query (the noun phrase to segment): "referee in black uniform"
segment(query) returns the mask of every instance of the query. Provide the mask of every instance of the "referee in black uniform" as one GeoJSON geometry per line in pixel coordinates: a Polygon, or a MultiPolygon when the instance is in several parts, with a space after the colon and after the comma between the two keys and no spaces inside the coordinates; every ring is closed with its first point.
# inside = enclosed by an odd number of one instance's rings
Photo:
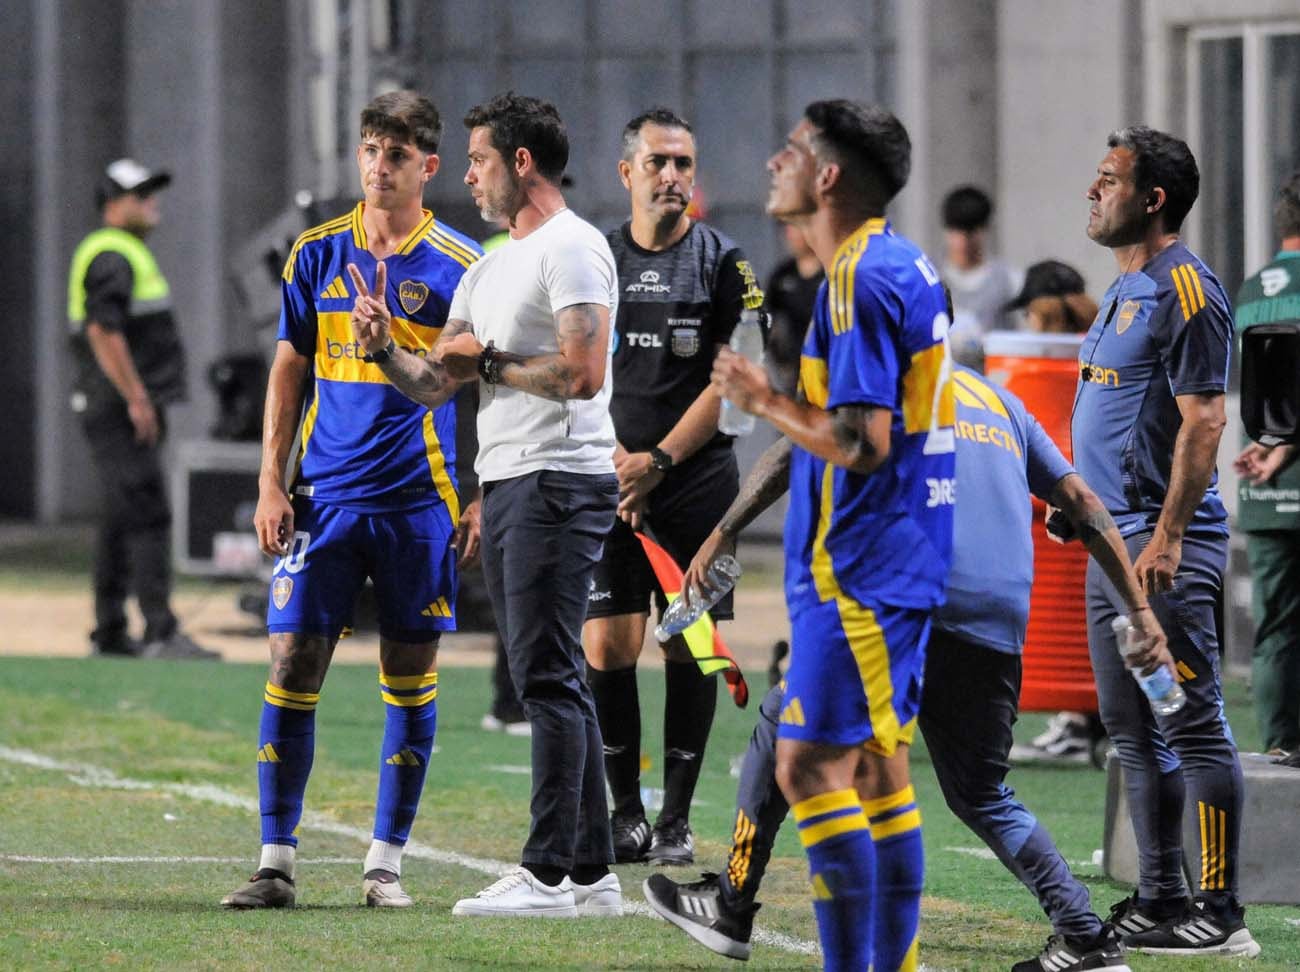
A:
{"type": "MultiPolygon", "coordinates": [[[[633,530],[645,529],[683,568],[738,492],[738,471],[730,437],[718,432],[720,400],[708,385],[716,348],[727,342],[744,308],[759,308],[764,297],[749,264],[733,240],[687,215],[695,179],[696,148],[690,125],[670,110],[655,107],[631,120],[624,129],[620,176],[631,197],[632,219],[607,235],[618,268],[620,299],[614,337],[612,414],[618,441],[614,458],[621,492],[619,514],[593,578],[583,643],[604,746],[606,774],[613,796],[612,827],[616,862],[692,863],[694,847],[687,818],[716,704],[716,680],[702,675],[680,635],[665,645],[667,695],[664,716],[664,800],[652,832],[640,794],[641,719],[635,675],[653,592],[661,613],[667,604],[633,530]]],[[[730,593],[710,611],[715,622],[733,617],[730,593]]]]}

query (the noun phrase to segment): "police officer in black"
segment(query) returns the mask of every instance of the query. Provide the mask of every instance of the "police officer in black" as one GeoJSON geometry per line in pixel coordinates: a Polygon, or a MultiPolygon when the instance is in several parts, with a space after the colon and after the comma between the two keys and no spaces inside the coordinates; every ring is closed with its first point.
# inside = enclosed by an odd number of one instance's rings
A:
{"type": "Polygon", "coordinates": [[[149,170],[130,159],[120,159],[107,166],[96,189],[103,224],[83,240],[74,252],[69,275],[69,313],[79,374],[72,405],[80,414],[104,497],[94,562],[96,627],[91,636],[93,653],[128,657],[219,658],[217,653],[201,648],[180,631],[169,604],[171,584],[170,547],[171,515],[161,457],[166,405],[186,397],[184,359],[172,311],[168,284],[144,239],[160,220],[156,193],[170,183],[170,174],[149,170]],[[128,637],[125,604],[128,591],[134,593],[146,623],[142,642],[128,637]]]}
{"type": "MultiPolygon", "coordinates": [[[[652,831],[647,822],[640,789],[641,720],[635,674],[653,592],[661,613],[667,604],[633,530],[645,529],[683,568],[738,491],[738,471],[730,437],[718,431],[720,400],[708,385],[716,348],[726,343],[744,308],[759,308],[764,295],[737,244],[688,214],[695,178],[696,149],[690,125],[671,111],[657,107],[631,120],[624,129],[620,176],[631,197],[632,219],[607,235],[619,273],[620,303],[614,332],[612,414],[618,441],[614,459],[622,493],[618,517],[593,578],[583,645],[605,749],[606,774],[614,799],[612,826],[616,862],[647,859],[659,864],[686,864],[694,859],[688,814],[716,704],[716,679],[703,676],[680,635],[665,645],[667,695],[664,716],[664,792],[662,808],[652,831]]],[[[715,621],[733,617],[730,593],[710,613],[715,621]]]]}

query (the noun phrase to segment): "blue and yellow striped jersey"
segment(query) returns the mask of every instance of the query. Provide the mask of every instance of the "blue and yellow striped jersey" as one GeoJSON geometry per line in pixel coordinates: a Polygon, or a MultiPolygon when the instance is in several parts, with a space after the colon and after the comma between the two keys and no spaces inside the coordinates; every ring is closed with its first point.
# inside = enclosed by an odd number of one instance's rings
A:
{"type": "MultiPolygon", "coordinates": [[[[1125,538],[1153,527],[1159,517],[1170,482],[1175,444],[1182,421],[1178,395],[1226,393],[1234,325],[1229,300],[1219,281],[1200,259],[1179,240],[1160,252],[1138,271],[1121,274],[1107,290],[1096,318],[1080,347],[1080,373],[1072,419],[1073,459],[1078,470],[1112,514],[1125,538]]],[[[1214,473],[1188,528],[1221,534],[1227,533],[1227,516],[1214,473]]]]}
{"type": "Polygon", "coordinates": [[[797,446],[793,449],[789,508],[785,528],[787,600],[792,610],[846,593],[864,604],[929,609],[941,603],[952,549],[955,409],[946,336],[950,324],[938,275],[919,247],[895,233],[884,219],[866,222],[841,245],[819,294],[801,359],[800,388],[809,403],[828,410],[855,404],[888,409],[893,413],[890,453],[883,466],[866,476],[830,464],[797,446]]]}
{"type": "MultiPolygon", "coordinates": [[[[364,362],[361,347],[353,340],[349,320],[355,297],[346,264],[355,262],[366,281],[373,283],[378,260],[368,251],[360,203],[353,211],[305,232],[296,242],[283,271],[280,337],[313,361],[314,389],[303,421],[302,440],[292,492],[358,512],[394,511],[442,503],[454,525],[459,517],[455,475],[455,401],[431,410],[405,397],[387,381],[379,366],[364,362]]],[[[462,274],[482,252],[476,243],[435,220],[427,210],[418,226],[393,255],[385,260],[394,341],[412,353],[426,355],[444,327],[453,294],[462,274]]]]}

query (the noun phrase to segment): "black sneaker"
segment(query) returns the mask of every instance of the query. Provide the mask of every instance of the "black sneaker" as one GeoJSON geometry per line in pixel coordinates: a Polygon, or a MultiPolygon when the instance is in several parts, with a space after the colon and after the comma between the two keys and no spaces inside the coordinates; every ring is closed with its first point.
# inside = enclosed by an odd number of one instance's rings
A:
{"type": "Polygon", "coordinates": [[[1181,917],[1172,919],[1149,931],[1125,937],[1125,945],[1143,953],[1184,956],[1218,955],[1254,958],[1262,950],[1246,926],[1244,920],[1244,908],[1233,904],[1222,910],[1212,908],[1206,901],[1196,900],[1181,917]]]}
{"type": "Polygon", "coordinates": [[[650,827],[643,813],[626,815],[615,813],[611,817],[611,826],[615,863],[633,863],[645,860],[651,839],[650,827]]]}
{"type": "Polygon", "coordinates": [[[750,941],[754,914],[760,906],[756,904],[745,908],[729,909],[721,892],[718,874],[705,873],[700,881],[687,884],[678,884],[662,874],[654,874],[643,883],[643,892],[647,901],[656,912],[699,942],[720,955],[746,961],[751,953],[750,941]]]}
{"type": "Polygon", "coordinates": [[[1188,900],[1184,898],[1168,901],[1141,902],[1136,892],[1112,906],[1106,923],[1115,927],[1125,945],[1130,945],[1132,936],[1152,931],[1173,919],[1183,917],[1188,907],[1188,900]]]}
{"type": "Polygon", "coordinates": [[[694,862],[694,848],[692,831],[685,819],[678,818],[669,821],[659,820],[654,826],[647,858],[650,863],[658,865],[686,865],[694,862]]]}
{"type": "Polygon", "coordinates": [[[264,909],[291,908],[295,906],[296,892],[294,881],[284,872],[268,868],[261,868],[249,878],[248,882],[220,899],[223,907],[234,909],[264,909]]]}
{"type": "Polygon", "coordinates": [[[1094,938],[1082,940],[1061,935],[1051,935],[1041,953],[1034,958],[1017,963],[1012,968],[1012,972],[1090,972],[1132,972],[1124,959],[1124,951],[1117,931],[1110,924],[1105,924],[1099,934],[1094,938]]]}

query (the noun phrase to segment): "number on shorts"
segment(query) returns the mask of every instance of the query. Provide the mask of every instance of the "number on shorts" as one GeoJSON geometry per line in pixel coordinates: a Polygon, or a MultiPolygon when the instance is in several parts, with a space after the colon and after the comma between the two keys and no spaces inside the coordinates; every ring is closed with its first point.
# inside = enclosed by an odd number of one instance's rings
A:
{"type": "Polygon", "coordinates": [[[310,533],[295,530],[287,555],[276,560],[272,573],[278,573],[282,570],[290,574],[296,574],[303,568],[307,549],[311,541],[310,533]]]}

